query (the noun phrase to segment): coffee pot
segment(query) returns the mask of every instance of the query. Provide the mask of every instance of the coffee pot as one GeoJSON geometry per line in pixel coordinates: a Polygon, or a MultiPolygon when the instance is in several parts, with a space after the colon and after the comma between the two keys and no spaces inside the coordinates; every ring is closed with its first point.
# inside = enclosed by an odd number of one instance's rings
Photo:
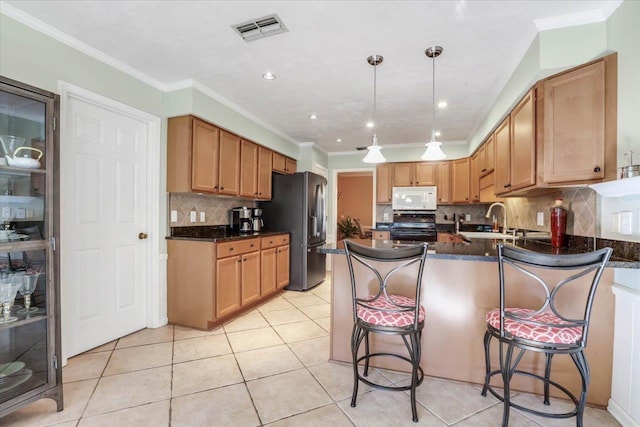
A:
{"type": "Polygon", "coordinates": [[[261,231],[264,227],[264,223],[262,217],[261,219],[262,213],[262,209],[257,208],[253,208],[255,209],[252,209],[253,215],[252,220],[253,232],[257,232],[261,231]]]}

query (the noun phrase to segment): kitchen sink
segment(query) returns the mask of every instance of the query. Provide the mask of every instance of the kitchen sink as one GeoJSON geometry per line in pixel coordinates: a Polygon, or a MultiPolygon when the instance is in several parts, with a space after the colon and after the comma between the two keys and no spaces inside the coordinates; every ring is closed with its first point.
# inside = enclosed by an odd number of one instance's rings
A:
{"type": "Polygon", "coordinates": [[[512,234],[508,234],[497,232],[459,232],[459,234],[465,238],[470,239],[475,239],[479,238],[484,239],[513,239],[515,240],[520,239],[520,236],[513,236],[512,234]]]}

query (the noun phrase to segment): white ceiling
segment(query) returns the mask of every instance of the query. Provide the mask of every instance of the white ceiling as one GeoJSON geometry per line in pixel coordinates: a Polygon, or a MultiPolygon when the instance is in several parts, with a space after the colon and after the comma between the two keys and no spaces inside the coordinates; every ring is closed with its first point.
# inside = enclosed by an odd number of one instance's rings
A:
{"type": "Polygon", "coordinates": [[[506,1],[454,0],[448,1],[6,1],[4,10],[17,9],[127,66],[158,87],[166,90],[192,80],[294,142],[313,142],[328,152],[350,151],[370,144],[371,131],[364,126],[373,114],[373,68],[365,59],[372,54],[384,55],[384,62],[377,68],[377,133],[380,146],[423,143],[428,140],[432,125],[432,60],[424,55],[425,48],[434,45],[444,46],[444,52],[436,61],[436,101],[447,100],[448,108],[436,112],[436,125],[445,144],[470,138],[534,38],[538,30],[606,19],[622,1],[583,1],[506,1]],[[274,13],[278,14],[289,32],[247,43],[230,26],[274,13]],[[261,77],[268,70],[278,77],[270,82],[261,77]],[[307,118],[312,113],[319,115],[317,121],[307,118]]]}

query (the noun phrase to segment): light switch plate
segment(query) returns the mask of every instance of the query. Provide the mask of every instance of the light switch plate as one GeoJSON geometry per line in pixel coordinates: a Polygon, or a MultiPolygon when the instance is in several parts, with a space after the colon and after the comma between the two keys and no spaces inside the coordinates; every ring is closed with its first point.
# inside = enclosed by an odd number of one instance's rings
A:
{"type": "Polygon", "coordinates": [[[632,212],[630,211],[622,211],[624,212],[620,212],[620,233],[623,235],[632,235],[632,212]]]}
{"type": "Polygon", "coordinates": [[[471,221],[471,215],[469,214],[465,214],[465,221],[471,221]]]}
{"type": "Polygon", "coordinates": [[[537,212],[537,225],[540,226],[544,226],[544,213],[542,212],[537,212]]]}
{"type": "Polygon", "coordinates": [[[16,208],[16,219],[25,219],[26,217],[26,212],[25,208],[16,208]]]}
{"type": "Polygon", "coordinates": [[[611,215],[611,232],[618,233],[620,232],[620,213],[614,211],[611,215]]]}
{"type": "Polygon", "coordinates": [[[197,213],[194,209],[194,211],[190,211],[190,222],[196,222],[197,220],[197,213]]]}
{"type": "Polygon", "coordinates": [[[199,213],[200,221],[201,222],[205,222],[206,215],[204,211],[203,211],[199,213]]]}
{"type": "Polygon", "coordinates": [[[388,212],[384,212],[383,215],[383,219],[384,221],[388,221],[389,219],[389,214],[388,212]]]}
{"type": "Polygon", "coordinates": [[[171,210],[171,219],[170,217],[171,222],[177,222],[178,219],[177,210],[171,210]]]}
{"type": "Polygon", "coordinates": [[[2,217],[5,218],[10,218],[11,216],[11,208],[9,207],[2,207],[2,217]]]}

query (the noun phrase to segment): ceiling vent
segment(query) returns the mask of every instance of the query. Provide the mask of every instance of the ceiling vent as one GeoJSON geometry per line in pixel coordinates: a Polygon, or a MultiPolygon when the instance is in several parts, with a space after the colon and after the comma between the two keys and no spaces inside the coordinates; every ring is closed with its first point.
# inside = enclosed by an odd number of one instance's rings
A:
{"type": "Polygon", "coordinates": [[[245,42],[248,42],[282,33],[288,31],[286,27],[277,15],[276,13],[271,15],[265,16],[260,18],[248,21],[232,26],[233,29],[243,38],[245,42]]]}

